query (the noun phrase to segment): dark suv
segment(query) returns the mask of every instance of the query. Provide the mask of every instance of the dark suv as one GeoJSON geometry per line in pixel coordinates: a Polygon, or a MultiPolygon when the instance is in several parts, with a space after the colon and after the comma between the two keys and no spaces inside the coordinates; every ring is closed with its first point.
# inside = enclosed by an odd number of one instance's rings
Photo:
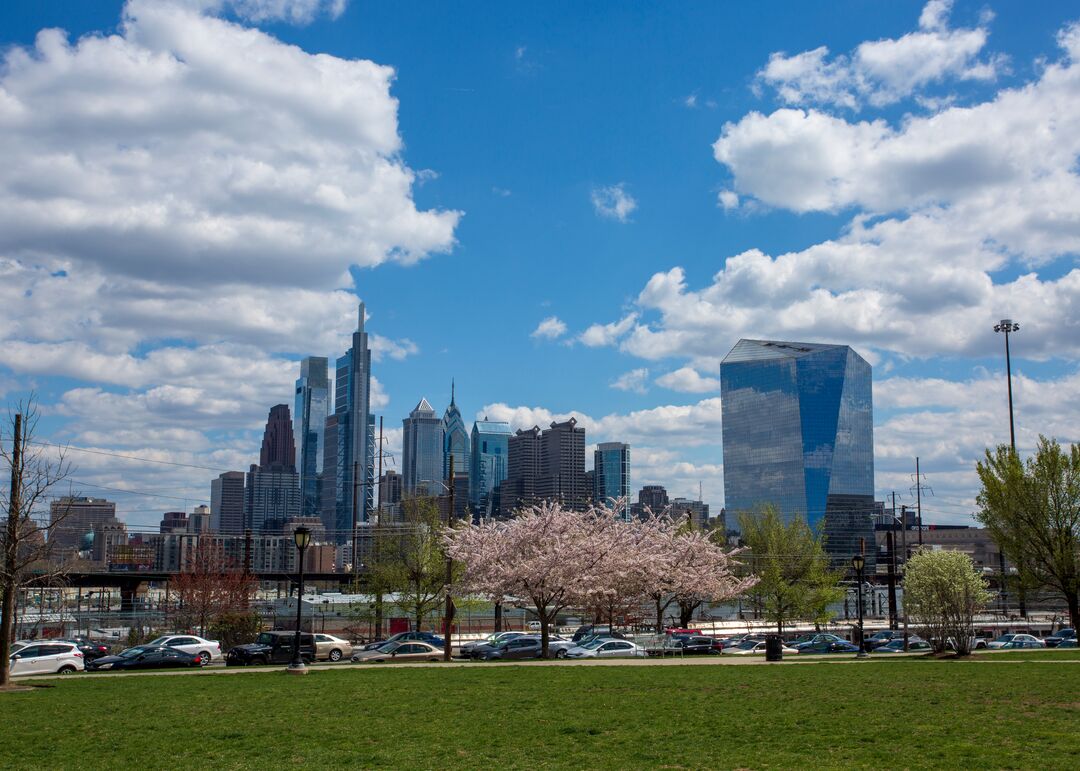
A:
{"type": "MultiPolygon", "coordinates": [[[[226,666],[232,666],[262,664],[286,664],[292,661],[295,636],[293,631],[260,632],[255,642],[233,647],[226,654],[226,666]]],[[[313,634],[301,632],[300,641],[300,651],[302,660],[308,665],[315,660],[315,647],[313,634]]]]}

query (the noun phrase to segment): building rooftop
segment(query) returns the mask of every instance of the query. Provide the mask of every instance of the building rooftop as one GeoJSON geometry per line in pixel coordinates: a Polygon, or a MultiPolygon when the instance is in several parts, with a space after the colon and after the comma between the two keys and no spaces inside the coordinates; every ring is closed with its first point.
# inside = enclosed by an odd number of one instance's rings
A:
{"type": "Polygon", "coordinates": [[[785,358],[797,358],[822,351],[846,348],[847,346],[831,344],[773,341],[741,339],[736,344],[722,361],[723,364],[750,361],[755,361],[785,358]]]}

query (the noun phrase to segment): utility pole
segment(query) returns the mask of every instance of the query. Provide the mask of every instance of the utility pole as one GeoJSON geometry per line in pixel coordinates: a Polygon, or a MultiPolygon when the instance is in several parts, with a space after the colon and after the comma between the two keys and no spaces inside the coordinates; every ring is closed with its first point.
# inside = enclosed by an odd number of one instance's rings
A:
{"type": "MultiPolygon", "coordinates": [[[[383,416],[380,414],[379,431],[378,476],[378,486],[377,511],[375,527],[375,536],[373,545],[374,555],[374,562],[378,565],[380,558],[380,553],[379,549],[383,492],[382,488],[383,480],[383,416]]],[[[376,586],[375,601],[375,639],[380,639],[382,635],[382,598],[381,587],[376,586]]]]}
{"type": "Polygon", "coordinates": [[[909,648],[909,638],[908,615],[906,603],[906,568],[908,559],[907,540],[906,536],[907,528],[907,506],[901,505],[901,550],[904,556],[903,566],[904,592],[902,617],[903,625],[904,652],[907,652],[909,648]]]}
{"type": "Polygon", "coordinates": [[[353,469],[353,474],[351,518],[351,540],[353,584],[357,585],[359,578],[358,529],[358,506],[357,502],[358,492],[358,462],[354,460],[353,469]]]}
{"type": "MultiPolygon", "coordinates": [[[[445,633],[444,640],[444,661],[449,662],[452,657],[452,649],[451,632],[454,613],[454,605],[450,588],[452,581],[453,562],[448,549],[447,548],[446,561],[445,587],[446,596],[444,616],[445,633]]],[[[455,458],[452,452],[449,458],[449,483],[448,487],[449,505],[447,520],[448,527],[452,527],[454,519],[454,477],[455,469],[454,464],[455,458]]]]}
{"type": "Polygon", "coordinates": [[[920,457],[916,456],[916,483],[917,505],[917,514],[918,540],[920,547],[923,546],[923,525],[921,513],[921,478],[919,464],[920,457]]]}
{"type": "Polygon", "coordinates": [[[18,412],[14,418],[13,446],[11,460],[9,505],[5,546],[5,571],[0,619],[0,685],[7,685],[10,681],[10,671],[8,665],[12,637],[17,577],[14,570],[18,556],[18,532],[21,506],[22,468],[22,415],[18,412]]]}
{"type": "MultiPolygon", "coordinates": [[[[886,533],[887,548],[890,558],[888,568],[888,591],[889,623],[890,629],[896,629],[897,625],[896,569],[895,539],[892,526],[886,533]]],[[[894,523],[896,511],[895,491],[892,491],[892,509],[894,523]]]]}

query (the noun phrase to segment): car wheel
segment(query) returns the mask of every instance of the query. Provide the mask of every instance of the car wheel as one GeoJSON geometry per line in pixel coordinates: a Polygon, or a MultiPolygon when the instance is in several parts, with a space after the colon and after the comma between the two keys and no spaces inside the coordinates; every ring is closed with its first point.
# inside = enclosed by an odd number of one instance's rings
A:
{"type": "Polygon", "coordinates": [[[565,659],[567,656],[567,651],[564,649],[560,649],[556,651],[555,656],[558,659],[565,659]]]}
{"type": "Polygon", "coordinates": [[[265,657],[257,657],[252,659],[252,663],[256,665],[265,665],[269,663],[265,657]]]}
{"type": "Polygon", "coordinates": [[[337,649],[332,649],[329,654],[329,660],[332,662],[337,662],[341,660],[342,656],[342,652],[337,649]]]}
{"type": "Polygon", "coordinates": [[[59,674],[66,675],[75,673],[76,671],[75,667],[67,665],[60,668],[58,672],[59,674]]]}
{"type": "Polygon", "coordinates": [[[211,658],[210,654],[206,651],[202,651],[196,656],[198,666],[206,666],[211,662],[211,658]]]}
{"type": "Polygon", "coordinates": [[[431,662],[437,662],[441,659],[435,658],[429,658],[428,661],[431,662]]]}

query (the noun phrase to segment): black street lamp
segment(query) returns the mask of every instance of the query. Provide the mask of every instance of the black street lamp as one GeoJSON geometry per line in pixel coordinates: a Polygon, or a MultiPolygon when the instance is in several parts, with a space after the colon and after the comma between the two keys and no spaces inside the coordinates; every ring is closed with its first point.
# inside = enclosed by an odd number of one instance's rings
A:
{"type": "Polygon", "coordinates": [[[292,674],[307,674],[307,669],[301,655],[302,600],[304,588],[304,552],[310,543],[311,537],[310,529],[302,525],[294,529],[294,541],[298,551],[298,573],[297,612],[294,642],[293,658],[288,667],[288,672],[292,674]]]}
{"type": "Polygon", "coordinates": [[[861,555],[855,555],[851,561],[852,565],[856,572],[857,576],[857,602],[859,650],[857,654],[857,658],[866,658],[867,656],[864,641],[864,633],[863,622],[864,618],[863,603],[863,572],[865,565],[865,558],[861,555]]]}
{"type": "Polygon", "coordinates": [[[1013,414],[1013,401],[1011,381],[1011,362],[1009,340],[1010,333],[1014,333],[1019,331],[1019,324],[1014,322],[1010,319],[1003,319],[993,327],[996,333],[1004,333],[1005,337],[1006,360],[1007,366],[1008,396],[1010,431],[1010,445],[1014,454],[1016,449],[1014,423],[1013,414]]]}

